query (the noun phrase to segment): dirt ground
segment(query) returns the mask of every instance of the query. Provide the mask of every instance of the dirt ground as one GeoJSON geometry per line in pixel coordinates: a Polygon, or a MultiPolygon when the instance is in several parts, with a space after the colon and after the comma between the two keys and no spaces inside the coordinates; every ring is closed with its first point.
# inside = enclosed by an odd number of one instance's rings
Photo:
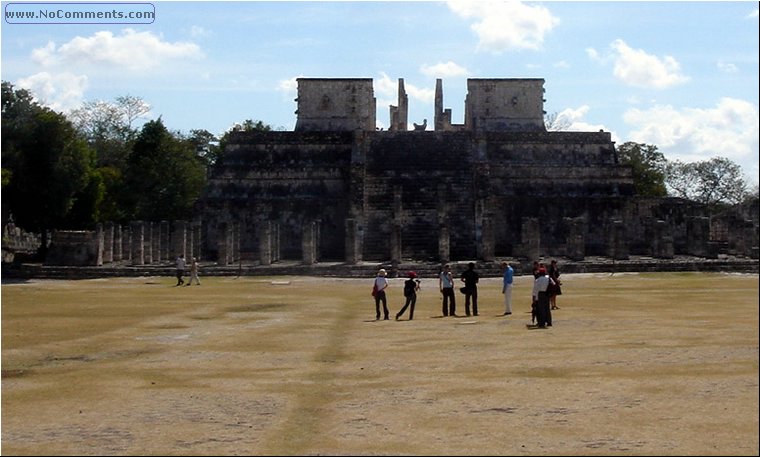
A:
{"type": "MultiPolygon", "coordinates": [[[[2,454],[16,455],[758,455],[758,275],[695,273],[565,275],[552,329],[528,330],[531,277],[516,277],[513,315],[504,318],[500,280],[493,277],[480,281],[479,317],[442,317],[436,279],[424,278],[413,321],[392,319],[403,303],[401,279],[392,279],[389,294],[391,321],[376,321],[370,292],[372,280],[295,277],[201,277],[202,286],[175,287],[173,277],[6,283],[2,286],[2,454]]],[[[458,315],[464,314],[463,295],[457,294],[458,315]]]]}

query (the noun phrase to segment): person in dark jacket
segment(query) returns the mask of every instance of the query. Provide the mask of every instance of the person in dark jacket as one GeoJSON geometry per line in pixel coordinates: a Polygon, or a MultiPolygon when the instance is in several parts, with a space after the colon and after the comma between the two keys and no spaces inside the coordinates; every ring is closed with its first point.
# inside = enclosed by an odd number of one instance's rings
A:
{"type": "Polygon", "coordinates": [[[410,309],[409,314],[409,320],[413,320],[413,316],[418,292],[420,288],[420,282],[417,278],[417,273],[411,270],[408,274],[408,278],[404,284],[404,295],[406,299],[404,305],[394,318],[398,320],[408,308],[410,309]]]}
{"type": "Polygon", "coordinates": [[[460,279],[464,282],[465,286],[462,290],[465,296],[465,310],[466,316],[470,316],[470,304],[472,300],[472,313],[474,316],[478,316],[478,296],[477,285],[479,281],[479,275],[475,269],[475,264],[471,261],[468,265],[468,269],[463,272],[460,279]]]}

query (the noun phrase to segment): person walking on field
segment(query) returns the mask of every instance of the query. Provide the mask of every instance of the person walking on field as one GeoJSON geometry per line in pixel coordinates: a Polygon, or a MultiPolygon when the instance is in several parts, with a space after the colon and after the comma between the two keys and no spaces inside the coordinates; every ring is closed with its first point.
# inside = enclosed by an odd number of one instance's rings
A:
{"type": "Polygon", "coordinates": [[[503,274],[503,283],[502,292],[504,296],[505,311],[503,315],[507,316],[512,314],[512,297],[513,275],[514,274],[513,269],[507,261],[502,262],[503,274]]]}
{"type": "Polygon", "coordinates": [[[185,259],[183,254],[179,254],[175,260],[176,272],[177,282],[176,286],[179,286],[185,283],[184,282],[183,278],[185,267],[185,259]]]}
{"type": "Polygon", "coordinates": [[[404,295],[406,299],[405,303],[401,310],[396,314],[395,319],[398,320],[404,313],[409,306],[410,310],[409,315],[409,320],[413,320],[413,316],[417,297],[417,292],[420,288],[420,282],[417,278],[417,273],[411,270],[408,274],[408,278],[404,284],[404,295]]]}
{"type": "Polygon", "coordinates": [[[479,281],[479,274],[474,270],[475,265],[473,262],[469,262],[467,270],[463,272],[460,279],[465,283],[463,290],[465,297],[465,308],[466,316],[470,316],[470,303],[472,299],[472,312],[474,316],[478,316],[478,297],[477,284],[479,281]]]}
{"type": "Polygon", "coordinates": [[[200,285],[199,276],[199,265],[196,258],[193,256],[190,266],[189,274],[190,276],[187,285],[188,286],[192,285],[195,279],[196,285],[200,285]]]}
{"type": "Polygon", "coordinates": [[[389,310],[387,306],[386,290],[389,285],[387,278],[386,279],[387,273],[385,269],[380,269],[374,281],[373,294],[375,300],[376,312],[376,320],[380,320],[380,304],[382,301],[384,314],[384,320],[389,320],[389,310]]]}
{"type": "Polygon", "coordinates": [[[445,264],[439,276],[439,286],[442,296],[442,312],[444,317],[449,316],[456,317],[456,307],[454,289],[454,283],[453,276],[450,270],[450,264],[445,264]]]}

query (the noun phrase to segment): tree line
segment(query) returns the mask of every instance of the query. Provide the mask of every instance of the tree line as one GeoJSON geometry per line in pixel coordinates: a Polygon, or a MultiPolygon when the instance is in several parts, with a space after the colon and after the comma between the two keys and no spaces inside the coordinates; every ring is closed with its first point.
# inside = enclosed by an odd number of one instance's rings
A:
{"type": "MultiPolygon", "coordinates": [[[[221,161],[228,137],[232,131],[270,131],[272,127],[260,121],[247,120],[218,137],[204,129],[194,129],[188,134],[167,129],[161,118],[145,122],[139,129],[135,127],[136,121],[150,111],[150,106],[141,98],[128,95],[111,101],[92,101],[65,115],[35,101],[30,92],[2,81],[2,202],[4,219],[10,213],[16,225],[25,230],[41,234],[44,248],[51,229],[91,229],[99,222],[112,221],[124,224],[131,220],[166,220],[191,218],[195,204],[204,189],[210,170],[221,161]]],[[[631,167],[637,193],[644,196],[677,196],[712,205],[736,205],[749,197],[757,198],[757,188],[751,196],[738,165],[722,157],[695,163],[668,162],[654,145],[627,142],[616,148],[620,163],[631,167]]]]}
{"type": "Polygon", "coordinates": [[[150,106],[138,96],[117,97],[113,102],[99,101],[88,102],[66,115],[38,103],[30,92],[2,81],[2,195],[3,217],[13,216],[15,224],[24,230],[41,234],[44,248],[51,229],[91,229],[99,222],[112,221],[124,224],[131,220],[166,220],[190,218],[195,204],[206,184],[208,171],[218,162],[229,133],[234,130],[272,130],[266,124],[249,120],[232,128],[219,139],[205,129],[192,130],[187,134],[167,129],[161,118],[144,123],[139,129],[135,127],[136,121],[150,111],[150,106]]]}

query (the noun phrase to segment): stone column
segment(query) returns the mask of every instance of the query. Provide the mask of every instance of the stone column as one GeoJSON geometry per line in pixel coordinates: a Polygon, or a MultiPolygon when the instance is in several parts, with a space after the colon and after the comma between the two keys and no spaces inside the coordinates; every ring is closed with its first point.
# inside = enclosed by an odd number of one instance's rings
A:
{"type": "Polygon", "coordinates": [[[132,221],[130,226],[131,236],[131,259],[133,265],[144,265],[144,227],[142,221],[132,221]]]}
{"type": "Polygon", "coordinates": [[[160,263],[162,259],[161,258],[162,239],[161,238],[161,227],[160,223],[151,223],[152,254],[152,259],[153,263],[160,263]]]}
{"type": "Polygon", "coordinates": [[[131,226],[128,225],[123,228],[122,239],[122,260],[132,261],[132,235],[133,237],[131,226]]]}
{"type": "Polygon", "coordinates": [[[450,233],[448,225],[449,222],[448,213],[449,206],[447,202],[447,186],[443,183],[439,183],[437,187],[437,214],[439,230],[438,243],[438,252],[439,258],[442,263],[448,262],[450,257],[450,233]]]}
{"type": "Polygon", "coordinates": [[[746,219],[742,221],[742,225],[739,244],[737,242],[737,250],[739,254],[749,257],[753,257],[753,250],[752,248],[757,246],[755,239],[758,235],[753,222],[751,219],[746,219]]]}
{"type": "Polygon", "coordinates": [[[521,234],[521,238],[524,255],[530,260],[538,260],[540,257],[540,238],[541,240],[539,222],[537,218],[522,217],[521,234]]]}
{"type": "Polygon", "coordinates": [[[349,264],[356,264],[362,259],[359,251],[358,242],[359,237],[357,220],[351,218],[345,219],[345,262],[349,264]]]}
{"type": "Polygon", "coordinates": [[[230,227],[231,231],[230,244],[230,262],[237,262],[240,258],[240,224],[237,222],[233,222],[230,227]]]}
{"type": "Polygon", "coordinates": [[[220,222],[217,226],[217,232],[218,236],[217,245],[218,257],[217,261],[218,265],[225,266],[230,263],[230,232],[228,223],[224,222],[220,222]]]}
{"type": "Polygon", "coordinates": [[[709,238],[709,231],[710,225],[708,217],[697,216],[695,217],[687,217],[687,253],[694,256],[705,257],[709,256],[708,244],[709,238]]]}
{"type": "Polygon", "coordinates": [[[111,221],[104,223],[103,232],[103,238],[104,236],[103,245],[103,263],[113,263],[114,232],[114,223],[111,221]]]}
{"type": "Polygon", "coordinates": [[[169,260],[174,260],[171,256],[171,234],[170,225],[169,221],[164,220],[160,222],[160,235],[161,239],[160,252],[160,260],[164,261],[169,260]]]}
{"type": "Polygon", "coordinates": [[[608,256],[616,260],[625,260],[629,258],[628,247],[626,241],[626,235],[624,222],[621,220],[611,220],[610,223],[608,235],[608,244],[607,248],[608,252],[608,256]]]}
{"type": "Polygon", "coordinates": [[[94,234],[95,238],[95,251],[96,249],[95,258],[95,266],[103,266],[104,239],[104,228],[102,223],[98,223],[94,234]]]}
{"type": "Polygon", "coordinates": [[[390,255],[391,261],[400,262],[402,255],[402,242],[401,235],[402,229],[401,225],[397,223],[393,223],[391,228],[390,239],[390,255]]]}
{"type": "Polygon", "coordinates": [[[186,223],[186,227],[185,246],[186,258],[189,262],[195,255],[193,248],[193,233],[191,227],[188,227],[186,223]]]}
{"type": "Polygon", "coordinates": [[[113,257],[112,259],[114,262],[121,261],[123,256],[122,251],[122,228],[120,224],[115,224],[113,232],[113,257]]]}
{"type": "Polygon", "coordinates": [[[279,222],[271,222],[271,249],[270,256],[272,262],[278,262],[281,258],[280,233],[280,227],[279,222]]]}
{"type": "Polygon", "coordinates": [[[441,263],[445,263],[449,261],[450,253],[450,238],[449,227],[446,225],[440,225],[439,229],[438,252],[441,263]]]}
{"type": "Polygon", "coordinates": [[[201,260],[202,254],[201,250],[202,246],[201,231],[201,221],[196,221],[192,226],[193,238],[194,248],[193,250],[195,254],[196,260],[200,262],[201,260]]]}
{"type": "Polygon", "coordinates": [[[302,229],[302,260],[305,265],[313,265],[316,260],[316,248],[315,244],[316,240],[316,228],[314,222],[304,222],[302,229]]]}
{"type": "Polygon", "coordinates": [[[259,259],[261,265],[272,265],[272,223],[269,221],[264,221],[260,224],[259,233],[259,259]]]}
{"type": "Polygon", "coordinates": [[[674,241],[669,229],[668,224],[663,220],[656,220],[653,226],[652,253],[653,257],[657,258],[672,259],[674,256],[674,241]]]}
{"type": "Polygon", "coordinates": [[[586,232],[585,219],[581,217],[575,218],[563,218],[568,227],[568,235],[566,241],[566,254],[571,260],[580,261],[585,258],[585,234],[586,232]]]}
{"type": "Polygon", "coordinates": [[[480,243],[479,244],[480,258],[484,261],[489,262],[494,260],[495,256],[495,230],[492,217],[483,217],[482,220],[480,243]]]}
{"type": "Polygon", "coordinates": [[[148,221],[144,223],[143,227],[144,245],[144,264],[151,264],[153,261],[153,244],[152,240],[153,236],[152,230],[153,226],[152,222],[148,221]]]}
{"type": "Polygon", "coordinates": [[[186,245],[186,222],[181,220],[175,220],[173,223],[173,228],[171,236],[172,243],[172,249],[171,258],[175,258],[181,254],[187,259],[187,256],[185,251],[186,245]]]}

